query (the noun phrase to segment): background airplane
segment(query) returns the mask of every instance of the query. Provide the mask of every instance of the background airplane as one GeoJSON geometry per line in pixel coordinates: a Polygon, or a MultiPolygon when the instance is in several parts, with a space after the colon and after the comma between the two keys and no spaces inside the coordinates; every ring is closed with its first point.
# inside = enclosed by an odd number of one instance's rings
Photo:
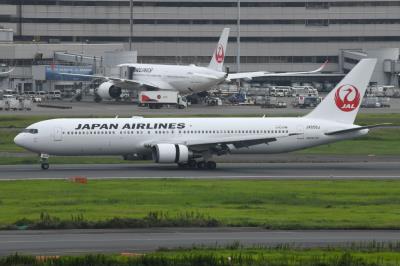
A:
{"type": "Polygon", "coordinates": [[[140,117],[124,118],[53,119],[32,124],[15,137],[14,142],[18,145],[41,155],[42,161],[42,169],[49,169],[48,160],[49,155],[65,155],[69,156],[86,155],[126,155],[135,154],[146,158],[151,156],[156,163],[176,163],[182,167],[215,169],[216,163],[210,158],[230,153],[237,154],[264,154],[288,152],[357,137],[367,134],[370,128],[383,125],[358,126],[353,124],[377,60],[373,59],[362,59],[310,114],[303,117],[297,118],[181,118],[144,118],[140,117]]]}
{"type": "Polygon", "coordinates": [[[255,77],[276,76],[282,76],[306,74],[310,74],[320,72],[325,66],[327,61],[318,69],[306,72],[297,72],[275,73],[260,71],[255,72],[235,73],[230,74],[223,71],[224,60],[226,55],[228,38],[230,29],[224,27],[218,43],[213,53],[208,67],[202,67],[191,64],[187,66],[181,65],[142,64],[122,64],[118,66],[120,69],[120,77],[109,77],[98,75],[89,75],[62,73],[63,75],[67,75],[96,78],[100,78],[106,80],[97,88],[97,94],[103,99],[118,99],[122,93],[122,89],[129,89],[140,88],[144,90],[171,90],[186,94],[208,90],[212,87],[223,82],[239,79],[251,79],[255,77]]]}

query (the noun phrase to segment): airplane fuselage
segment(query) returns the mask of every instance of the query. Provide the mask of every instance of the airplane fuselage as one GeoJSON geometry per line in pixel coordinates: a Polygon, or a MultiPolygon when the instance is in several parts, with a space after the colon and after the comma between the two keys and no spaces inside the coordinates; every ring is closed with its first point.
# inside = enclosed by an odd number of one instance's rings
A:
{"type": "Polygon", "coordinates": [[[124,76],[134,80],[146,82],[151,81],[158,85],[158,88],[162,90],[175,90],[184,93],[189,93],[198,92],[210,89],[213,86],[217,85],[225,80],[226,73],[213,70],[209,68],[192,65],[185,66],[175,65],[144,64],[143,64],[125,64],[120,66],[122,70],[131,68],[133,71],[131,76],[127,73],[120,73],[124,76]]]}
{"type": "Polygon", "coordinates": [[[231,147],[229,152],[241,154],[264,154],[288,152],[360,136],[368,133],[368,129],[335,136],[324,134],[330,131],[349,128],[347,124],[332,123],[331,121],[315,120],[304,118],[172,118],[138,118],[82,119],[56,119],[39,122],[28,127],[26,131],[33,130],[37,133],[21,133],[16,137],[15,142],[29,150],[38,153],[43,153],[51,155],[116,155],[139,154],[148,154],[152,151],[147,148],[153,144],[168,143],[178,143],[184,145],[191,146],[194,141],[203,140],[211,142],[223,139],[252,137],[257,138],[276,138],[276,141],[239,148],[231,147]]]}

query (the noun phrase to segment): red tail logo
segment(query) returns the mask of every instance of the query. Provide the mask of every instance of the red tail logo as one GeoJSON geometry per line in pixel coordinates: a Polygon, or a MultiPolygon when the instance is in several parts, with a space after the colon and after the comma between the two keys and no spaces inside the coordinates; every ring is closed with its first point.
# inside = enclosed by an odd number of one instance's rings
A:
{"type": "Polygon", "coordinates": [[[350,112],[354,110],[359,106],[361,97],[359,90],[354,86],[352,85],[346,84],[341,86],[337,89],[337,90],[335,94],[335,102],[338,108],[343,111],[346,112],[350,112]]]}
{"type": "Polygon", "coordinates": [[[218,63],[222,63],[224,59],[224,48],[220,43],[219,45],[215,52],[215,58],[218,63]]]}

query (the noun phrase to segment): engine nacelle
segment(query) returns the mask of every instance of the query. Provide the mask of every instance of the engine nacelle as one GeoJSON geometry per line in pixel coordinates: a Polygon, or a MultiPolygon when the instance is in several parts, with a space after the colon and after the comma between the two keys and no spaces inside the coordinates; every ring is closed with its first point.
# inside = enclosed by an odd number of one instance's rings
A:
{"type": "Polygon", "coordinates": [[[121,96],[122,92],[122,90],[120,87],[116,87],[112,82],[108,81],[101,84],[100,85],[97,90],[97,94],[103,99],[117,99],[121,96]]]}
{"type": "Polygon", "coordinates": [[[154,146],[153,146],[152,150],[153,160],[157,163],[184,163],[188,162],[189,158],[189,152],[188,147],[184,145],[168,144],[158,144],[154,146]]]}

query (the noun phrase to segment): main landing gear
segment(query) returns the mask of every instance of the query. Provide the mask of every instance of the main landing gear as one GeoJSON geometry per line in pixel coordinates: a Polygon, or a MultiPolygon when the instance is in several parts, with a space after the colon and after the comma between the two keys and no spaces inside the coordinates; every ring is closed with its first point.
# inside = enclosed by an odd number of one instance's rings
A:
{"type": "Polygon", "coordinates": [[[49,155],[45,154],[41,154],[40,157],[40,161],[42,170],[46,170],[49,169],[49,162],[48,164],[49,155]]]}
{"type": "Polygon", "coordinates": [[[217,164],[213,161],[201,161],[197,162],[196,160],[190,160],[186,163],[180,163],[178,164],[179,168],[200,169],[209,169],[211,170],[216,169],[217,164]]]}

